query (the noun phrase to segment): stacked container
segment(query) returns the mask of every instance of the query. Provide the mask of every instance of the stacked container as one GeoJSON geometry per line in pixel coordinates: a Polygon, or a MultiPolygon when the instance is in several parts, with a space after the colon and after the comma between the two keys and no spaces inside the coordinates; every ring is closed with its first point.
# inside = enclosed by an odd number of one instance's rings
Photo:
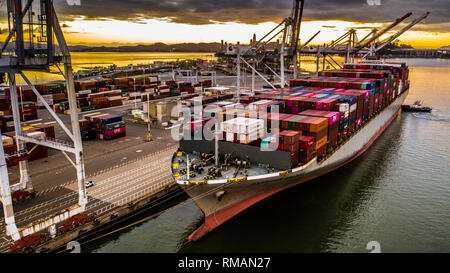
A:
{"type": "Polygon", "coordinates": [[[328,142],[328,148],[335,146],[338,140],[338,136],[339,126],[340,116],[339,112],[330,111],[312,110],[307,110],[299,114],[301,114],[301,115],[317,117],[327,118],[328,120],[328,132],[327,136],[328,142]]]}
{"type": "MultiPolygon", "coordinates": [[[[298,163],[305,164],[317,157],[321,157],[334,150],[340,141],[345,141],[350,132],[356,132],[393,101],[404,89],[409,83],[407,79],[408,71],[404,64],[375,65],[370,64],[366,66],[357,66],[349,65],[345,69],[339,70],[322,71],[319,77],[291,80],[291,87],[277,90],[267,90],[257,91],[255,95],[241,98],[241,104],[235,105],[228,103],[222,105],[216,104],[217,108],[225,106],[223,111],[218,114],[224,132],[223,136],[225,141],[244,144],[257,145],[264,149],[269,148],[271,144],[278,143],[277,151],[289,153],[292,167],[298,166],[298,163]],[[257,129],[251,133],[248,125],[239,126],[243,121],[252,118],[258,120],[265,120],[264,132],[272,134],[264,139],[262,134],[256,134],[257,129]],[[273,105],[279,106],[281,110],[277,113],[269,111],[273,105]],[[258,138],[262,138],[260,142],[254,141],[258,138]]],[[[194,130],[201,130],[204,126],[204,120],[195,123],[194,130]]],[[[214,115],[208,111],[207,115],[210,119],[214,115]]],[[[213,100],[209,99],[203,102],[209,103],[213,100]]]]}
{"type": "Polygon", "coordinates": [[[224,121],[220,124],[221,129],[224,133],[226,141],[230,142],[234,142],[244,144],[248,144],[264,136],[265,132],[264,124],[264,120],[260,119],[248,118],[242,117],[239,117],[224,121]]]}

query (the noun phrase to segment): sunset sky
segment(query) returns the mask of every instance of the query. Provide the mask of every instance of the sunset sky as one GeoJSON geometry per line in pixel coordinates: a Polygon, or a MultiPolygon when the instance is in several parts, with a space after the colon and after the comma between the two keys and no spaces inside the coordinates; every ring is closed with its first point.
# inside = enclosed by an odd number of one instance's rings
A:
{"type": "MultiPolygon", "coordinates": [[[[290,14],[293,0],[146,0],[54,0],[55,8],[69,44],[99,45],[146,44],[157,42],[171,43],[190,42],[218,42],[223,41],[248,43],[253,34],[260,38],[290,14]],[[69,5],[68,2],[78,2],[82,5],[69,5]]],[[[317,31],[322,31],[312,44],[323,44],[339,37],[350,28],[356,28],[360,39],[373,28],[381,28],[410,11],[414,14],[407,19],[406,23],[420,16],[427,11],[431,12],[428,18],[400,37],[400,41],[418,48],[434,48],[450,45],[450,22],[448,16],[450,12],[449,1],[441,0],[422,1],[418,0],[381,0],[381,5],[369,5],[368,2],[378,2],[374,0],[306,0],[301,31],[301,39],[306,40],[317,31]]],[[[2,30],[2,37],[7,34],[2,30]]]]}

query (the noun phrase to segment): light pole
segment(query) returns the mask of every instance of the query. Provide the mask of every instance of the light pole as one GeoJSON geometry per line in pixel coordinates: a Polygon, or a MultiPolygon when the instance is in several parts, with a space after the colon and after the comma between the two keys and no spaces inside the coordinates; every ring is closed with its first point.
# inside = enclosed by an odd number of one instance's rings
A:
{"type": "Polygon", "coordinates": [[[150,124],[149,107],[150,103],[148,102],[150,101],[149,98],[149,93],[147,93],[147,126],[148,124],[147,129],[147,136],[146,138],[147,142],[153,141],[152,140],[152,136],[150,130],[150,124]]]}

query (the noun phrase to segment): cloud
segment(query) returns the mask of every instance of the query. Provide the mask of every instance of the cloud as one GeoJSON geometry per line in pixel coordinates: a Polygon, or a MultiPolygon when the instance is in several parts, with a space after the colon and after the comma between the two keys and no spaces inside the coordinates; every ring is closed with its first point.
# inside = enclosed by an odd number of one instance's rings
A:
{"type": "MultiPolygon", "coordinates": [[[[270,21],[277,22],[290,15],[293,0],[163,0],[131,0],[127,1],[119,0],[82,0],[80,6],[69,6],[65,0],[54,0],[55,7],[61,20],[71,20],[82,16],[88,19],[102,19],[106,18],[139,22],[145,19],[162,19],[178,23],[197,25],[216,23],[231,22],[254,24],[270,21]]],[[[443,28],[448,28],[450,6],[446,0],[382,0],[379,6],[368,5],[366,0],[306,0],[303,15],[304,20],[342,20],[372,23],[379,22],[391,22],[410,11],[414,13],[412,17],[420,15],[426,11],[432,12],[425,22],[433,24],[435,29],[441,23],[443,28]]]]}

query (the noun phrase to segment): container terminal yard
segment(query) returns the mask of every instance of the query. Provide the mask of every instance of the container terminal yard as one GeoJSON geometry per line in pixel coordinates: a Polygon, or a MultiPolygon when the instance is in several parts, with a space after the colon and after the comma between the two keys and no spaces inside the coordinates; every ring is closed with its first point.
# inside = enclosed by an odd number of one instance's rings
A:
{"type": "MultiPolygon", "coordinates": [[[[1,169],[2,217],[0,225],[0,252],[49,252],[64,249],[67,243],[92,233],[102,234],[101,230],[147,207],[159,205],[173,197],[183,195],[185,190],[194,199],[187,185],[192,174],[203,172],[187,167],[187,179],[179,179],[185,173],[174,171],[174,155],[178,155],[184,161],[178,140],[172,138],[171,129],[179,127],[179,112],[172,110],[184,107],[192,108],[199,99],[203,105],[228,105],[243,104],[254,112],[263,102],[281,106],[282,112],[320,118],[320,111],[306,113],[305,110],[322,110],[322,104],[330,111],[337,111],[341,121],[333,125],[336,134],[320,134],[312,129],[301,136],[296,133],[297,128],[281,118],[282,128],[291,130],[291,134],[282,132],[285,142],[281,150],[291,154],[288,170],[300,164],[309,164],[318,157],[322,160],[332,155],[338,144],[361,128],[371,117],[385,128],[393,120],[382,115],[398,106],[406,97],[401,94],[409,88],[407,65],[398,63],[384,63],[375,59],[385,46],[427,17],[428,13],[416,19],[388,39],[381,42],[377,39],[412,15],[407,14],[386,27],[357,42],[355,30],[350,30],[337,40],[323,47],[307,47],[319,32],[302,44],[298,43],[304,1],[293,1],[292,14],[258,41],[254,36],[249,45],[222,43],[222,50],[216,53],[217,62],[199,62],[191,69],[174,68],[173,64],[161,63],[149,70],[135,69],[134,75],[115,74],[119,70],[88,77],[73,76],[70,54],[51,0],[40,0],[40,7],[31,14],[32,0],[25,5],[20,1],[8,1],[7,10],[11,22],[8,37],[3,46],[0,67],[3,85],[0,90],[0,100],[2,147],[0,157],[1,169]],[[28,70],[47,72],[55,65],[64,77],[64,81],[39,84],[32,84],[24,72],[28,70]],[[308,73],[301,70],[297,62],[300,54],[316,56],[316,73],[308,73]],[[32,33],[34,26],[43,29],[27,42],[24,29],[32,33]],[[274,98],[284,91],[294,94],[291,100],[274,98]],[[298,153],[298,142],[311,140],[315,145],[300,143],[302,149],[318,148],[298,153]],[[345,69],[332,58],[339,55],[345,58],[345,69]],[[23,79],[27,85],[16,85],[17,78],[23,79]],[[274,43],[272,39],[281,34],[283,39],[274,43]],[[297,101],[308,101],[313,108],[308,107],[297,101]],[[307,94],[310,99],[293,97],[307,94]],[[382,117],[374,118],[378,110],[382,117]],[[370,90],[357,92],[353,89],[370,90]]],[[[206,217],[206,223],[188,239],[197,239],[252,204],[262,199],[258,197],[211,226],[210,217],[217,211],[200,203],[212,201],[197,200],[206,217]]],[[[224,141],[252,145],[250,140],[237,140],[233,132],[224,135],[224,141]]],[[[225,111],[222,122],[228,121],[233,107],[225,111]]],[[[259,136],[266,145],[270,142],[267,137],[259,136]]],[[[220,157],[216,146],[216,167],[220,157]]],[[[222,199],[215,191],[212,198],[222,199]]],[[[197,129],[193,120],[190,127],[197,129]]]]}
{"type": "MultiPolygon", "coordinates": [[[[131,111],[135,103],[131,104],[88,111],[79,113],[80,119],[86,115],[101,113],[122,116],[126,125],[126,136],[122,136],[116,139],[106,141],[98,139],[84,140],[83,147],[85,152],[84,159],[86,166],[86,180],[93,181],[95,186],[87,190],[88,198],[87,212],[99,215],[108,212],[107,217],[123,207],[128,207],[129,203],[152,197],[158,192],[167,193],[181,191],[174,182],[170,173],[170,161],[174,152],[178,147],[178,143],[172,139],[169,130],[156,126],[151,128],[152,142],[145,141],[148,135],[146,123],[133,117],[131,111]]],[[[62,211],[76,204],[78,200],[78,195],[76,189],[76,176],[73,171],[72,165],[66,160],[64,155],[52,149],[48,149],[49,156],[28,162],[28,170],[32,178],[33,191],[36,197],[19,201],[14,205],[17,225],[23,226],[62,211]]],[[[38,109],[38,119],[22,123],[26,127],[32,127],[47,123],[54,127],[56,139],[67,140],[63,130],[51,121],[51,116],[44,110],[38,109]]],[[[17,165],[8,167],[11,184],[20,183],[20,172],[17,165]]],[[[2,236],[1,251],[7,251],[13,241],[8,236],[2,236]]],[[[70,116],[61,113],[57,114],[65,124],[70,124],[70,116]]],[[[5,234],[5,226],[2,222],[2,234],[5,234]]],[[[142,205],[149,205],[148,201],[142,205]]],[[[142,106],[143,102],[137,104],[142,106]]]]}

